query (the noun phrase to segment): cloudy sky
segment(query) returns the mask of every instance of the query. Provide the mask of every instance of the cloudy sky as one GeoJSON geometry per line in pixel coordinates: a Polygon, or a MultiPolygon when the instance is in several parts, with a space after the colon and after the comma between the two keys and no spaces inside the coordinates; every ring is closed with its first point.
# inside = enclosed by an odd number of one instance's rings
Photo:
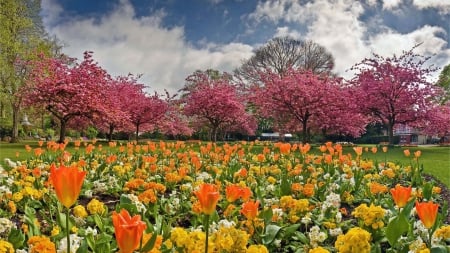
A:
{"type": "Polygon", "coordinates": [[[205,70],[209,68],[230,72],[251,56],[253,51],[264,44],[273,37],[289,35],[297,39],[309,39],[327,48],[335,56],[336,65],[334,71],[349,79],[352,74],[347,71],[351,66],[374,53],[387,56],[411,49],[416,43],[423,43],[415,52],[425,55],[434,55],[430,62],[440,67],[450,64],[450,0],[269,0],[265,1],[245,0],[48,0],[42,0],[42,15],[47,31],[62,41],[65,46],[63,51],[70,56],[81,59],[84,51],[88,50],[93,51],[95,60],[112,75],[142,74],[140,81],[148,86],[151,91],[163,92],[164,88],[173,94],[184,85],[184,79],[196,70],[205,70]]]}

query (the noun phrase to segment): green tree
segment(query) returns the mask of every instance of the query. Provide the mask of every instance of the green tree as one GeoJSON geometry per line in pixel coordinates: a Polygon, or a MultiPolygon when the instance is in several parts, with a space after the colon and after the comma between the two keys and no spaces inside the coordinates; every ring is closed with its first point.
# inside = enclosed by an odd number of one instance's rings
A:
{"type": "Polygon", "coordinates": [[[436,84],[442,88],[444,92],[443,96],[441,97],[439,102],[442,104],[444,104],[449,101],[450,101],[450,64],[449,64],[444,67],[439,76],[439,79],[436,84]]]}
{"type": "Polygon", "coordinates": [[[11,142],[17,142],[20,123],[20,115],[22,100],[20,89],[24,84],[29,70],[28,62],[35,57],[37,52],[50,52],[54,44],[48,39],[43,27],[39,14],[41,8],[40,4],[40,0],[0,0],[0,88],[2,109],[11,109],[11,114],[12,130],[11,142]]]}

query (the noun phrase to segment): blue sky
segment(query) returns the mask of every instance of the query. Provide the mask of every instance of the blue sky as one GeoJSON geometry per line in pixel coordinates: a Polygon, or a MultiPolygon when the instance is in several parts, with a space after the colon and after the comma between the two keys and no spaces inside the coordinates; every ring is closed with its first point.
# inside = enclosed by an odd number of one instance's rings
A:
{"type": "Polygon", "coordinates": [[[47,31],[58,38],[66,45],[63,51],[73,57],[81,58],[84,51],[89,50],[94,51],[94,58],[113,75],[142,74],[141,81],[154,90],[161,92],[165,89],[173,93],[183,86],[185,77],[197,70],[204,70],[211,68],[230,72],[251,56],[254,50],[263,45],[273,37],[288,35],[298,39],[312,40],[327,48],[335,57],[336,65],[334,71],[349,79],[353,74],[347,71],[351,66],[374,53],[387,56],[411,49],[416,43],[423,43],[415,52],[425,55],[434,55],[430,62],[440,67],[450,64],[450,0],[366,0],[362,1],[344,0],[269,0],[265,1],[241,0],[42,0],[42,15],[47,31]]]}

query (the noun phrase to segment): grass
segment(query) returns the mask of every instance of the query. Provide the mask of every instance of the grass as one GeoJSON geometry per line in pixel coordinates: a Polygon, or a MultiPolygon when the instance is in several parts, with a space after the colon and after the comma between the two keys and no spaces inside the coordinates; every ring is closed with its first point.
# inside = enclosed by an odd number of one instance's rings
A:
{"type": "MultiPolygon", "coordinates": [[[[406,165],[407,164],[416,162],[412,160],[414,150],[421,150],[422,154],[418,162],[423,165],[424,171],[425,173],[430,174],[443,183],[448,187],[450,187],[450,147],[429,146],[411,147],[394,147],[390,146],[387,153],[383,153],[380,147],[376,155],[370,152],[363,152],[363,159],[369,159],[380,162],[389,161],[406,165]],[[411,153],[411,157],[407,157],[403,154],[403,149],[409,149],[411,153]]],[[[37,141],[23,141],[19,143],[14,143],[0,142],[0,163],[5,167],[4,160],[5,158],[9,158],[13,160],[25,160],[34,154],[32,152],[28,153],[25,149],[25,145],[29,145],[33,148],[38,147],[37,141]],[[19,156],[15,157],[18,152],[19,156]]],[[[355,153],[351,147],[344,147],[344,154],[350,153],[355,157],[355,153]]],[[[315,145],[310,151],[319,154],[320,150],[315,145]]],[[[73,150],[73,143],[69,143],[67,149],[69,152],[73,150]]],[[[104,148],[108,148],[107,143],[102,143],[104,148]]],[[[366,147],[372,147],[369,145],[363,145],[366,147]]]]}

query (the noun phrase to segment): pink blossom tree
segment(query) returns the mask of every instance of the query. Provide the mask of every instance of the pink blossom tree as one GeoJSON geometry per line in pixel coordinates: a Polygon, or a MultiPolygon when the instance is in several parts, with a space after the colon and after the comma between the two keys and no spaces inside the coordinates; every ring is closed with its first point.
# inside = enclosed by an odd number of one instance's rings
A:
{"type": "Polygon", "coordinates": [[[235,85],[232,84],[229,75],[217,75],[213,77],[206,72],[197,71],[186,79],[190,82],[182,96],[182,101],[184,104],[184,114],[192,118],[193,124],[197,130],[206,127],[210,130],[210,140],[216,141],[218,136],[219,132],[225,133],[230,131],[234,131],[249,134],[253,134],[256,127],[256,123],[252,116],[246,110],[245,101],[243,96],[238,91],[235,85]]]}
{"type": "Polygon", "coordinates": [[[110,141],[115,130],[119,131],[130,132],[134,132],[134,127],[130,119],[130,114],[127,109],[129,106],[129,98],[134,97],[143,92],[144,86],[145,85],[137,83],[137,78],[131,75],[125,76],[120,76],[110,80],[107,87],[105,101],[107,111],[103,114],[95,118],[95,126],[107,134],[110,141]]]}
{"type": "Polygon", "coordinates": [[[289,132],[302,132],[302,141],[306,142],[310,141],[310,135],[313,131],[317,133],[322,132],[345,134],[356,136],[360,135],[364,131],[365,123],[364,117],[354,110],[354,106],[347,106],[351,104],[351,93],[345,88],[340,85],[340,79],[315,74],[309,71],[291,69],[282,76],[272,73],[264,74],[262,79],[265,86],[256,85],[251,88],[252,100],[259,115],[263,117],[272,119],[277,130],[284,133],[289,132]]]}
{"type": "Polygon", "coordinates": [[[353,85],[359,89],[359,97],[358,99],[361,112],[371,117],[372,121],[381,123],[386,128],[388,133],[389,143],[393,145],[393,131],[396,124],[405,124],[413,126],[423,125],[435,103],[434,99],[437,95],[438,91],[433,84],[427,80],[428,75],[434,70],[424,66],[428,58],[413,53],[414,48],[409,51],[405,51],[399,56],[394,56],[386,58],[376,54],[371,58],[365,59],[352,68],[358,72],[352,81],[353,85]]]}
{"type": "Polygon", "coordinates": [[[143,92],[139,92],[141,93],[131,94],[127,97],[128,105],[126,109],[130,116],[130,121],[134,127],[135,131],[136,141],[138,141],[140,132],[154,131],[158,129],[158,125],[163,123],[166,118],[166,113],[168,112],[169,108],[167,101],[163,100],[160,95],[155,92],[153,95],[149,95],[143,92]]]}
{"type": "Polygon", "coordinates": [[[92,119],[97,115],[107,112],[104,101],[107,84],[110,77],[105,70],[100,67],[92,58],[92,52],[85,52],[83,61],[79,63],[74,59],[49,58],[44,56],[33,62],[33,70],[29,76],[28,81],[23,90],[26,104],[40,108],[44,108],[52,114],[55,118],[59,120],[60,128],[60,133],[59,142],[64,142],[66,133],[66,128],[68,123],[78,117],[92,119]]]}

